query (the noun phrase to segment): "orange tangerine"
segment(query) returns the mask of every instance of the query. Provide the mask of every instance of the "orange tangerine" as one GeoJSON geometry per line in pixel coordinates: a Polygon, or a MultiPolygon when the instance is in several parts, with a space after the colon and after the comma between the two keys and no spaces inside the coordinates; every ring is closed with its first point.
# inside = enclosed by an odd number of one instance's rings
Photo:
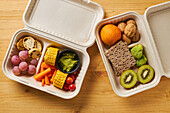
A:
{"type": "Polygon", "coordinates": [[[110,46],[114,44],[119,40],[121,39],[121,33],[120,29],[116,26],[112,24],[108,24],[106,25],[101,29],[100,33],[101,39],[106,45],[110,46]]]}

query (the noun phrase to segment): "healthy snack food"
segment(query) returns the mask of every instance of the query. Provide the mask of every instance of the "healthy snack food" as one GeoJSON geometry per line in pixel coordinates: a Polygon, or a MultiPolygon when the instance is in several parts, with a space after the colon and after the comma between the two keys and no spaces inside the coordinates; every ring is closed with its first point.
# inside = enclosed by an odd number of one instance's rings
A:
{"type": "Polygon", "coordinates": [[[32,59],[30,62],[31,65],[37,66],[38,64],[38,60],[36,59],[32,59]]]}
{"type": "Polygon", "coordinates": [[[28,68],[28,73],[31,74],[31,75],[36,73],[36,67],[33,65],[29,65],[28,68]]]}
{"type": "Polygon", "coordinates": [[[131,53],[134,58],[139,59],[143,56],[143,45],[139,44],[135,46],[131,49],[131,53]]]}
{"type": "Polygon", "coordinates": [[[37,50],[38,48],[40,52],[41,50],[42,52],[42,47],[41,43],[37,40],[35,40],[37,50]]]}
{"type": "Polygon", "coordinates": [[[22,38],[18,40],[17,45],[17,49],[20,50],[24,50],[25,48],[23,44],[23,38],[22,38]]]}
{"type": "Polygon", "coordinates": [[[129,37],[133,37],[136,33],[137,28],[135,27],[137,26],[131,23],[130,23],[128,24],[127,25],[124,30],[125,35],[129,37]]]}
{"type": "Polygon", "coordinates": [[[23,60],[27,59],[28,57],[28,51],[26,50],[21,51],[19,53],[19,57],[23,60]]]}
{"type": "Polygon", "coordinates": [[[140,67],[137,72],[138,79],[140,82],[144,84],[150,82],[154,76],[154,72],[153,68],[149,65],[144,65],[140,67]]]}
{"type": "Polygon", "coordinates": [[[105,52],[106,57],[109,59],[112,64],[113,67],[116,75],[118,76],[122,74],[124,71],[129,69],[135,65],[136,64],[136,60],[135,59],[130,52],[126,42],[125,43],[121,41],[118,42],[118,43],[113,46],[105,52]]]}
{"type": "Polygon", "coordinates": [[[29,57],[35,59],[35,58],[39,58],[41,55],[41,51],[38,50],[40,49],[35,48],[28,51],[29,54],[29,57]]]}
{"type": "Polygon", "coordinates": [[[23,40],[23,44],[24,48],[27,48],[25,49],[30,50],[36,48],[36,43],[34,38],[30,37],[25,37],[23,40]]]}
{"type": "Polygon", "coordinates": [[[52,47],[48,47],[44,57],[44,61],[45,63],[50,65],[55,66],[56,60],[59,50],[58,48],[52,47]]]}
{"type": "Polygon", "coordinates": [[[106,25],[101,29],[100,34],[101,39],[106,45],[110,46],[114,44],[121,39],[121,33],[120,29],[116,26],[112,24],[108,24],[106,25]]]}
{"type": "Polygon", "coordinates": [[[131,24],[129,23],[136,25],[136,22],[132,19],[131,19],[127,21],[126,24],[131,24]]]}
{"type": "Polygon", "coordinates": [[[129,44],[131,43],[131,39],[129,38],[124,34],[123,33],[122,39],[125,43],[126,41],[128,45],[129,44]]]}
{"type": "Polygon", "coordinates": [[[12,56],[11,61],[14,65],[18,65],[21,61],[19,57],[17,55],[13,55],[15,56],[12,56]]]}
{"type": "Polygon", "coordinates": [[[131,38],[132,42],[136,42],[139,41],[140,37],[138,30],[137,30],[135,35],[131,38]]]}
{"type": "Polygon", "coordinates": [[[53,85],[61,89],[63,88],[65,81],[68,75],[69,74],[66,74],[62,72],[59,70],[57,70],[57,72],[53,82],[53,85]]]}
{"type": "Polygon", "coordinates": [[[19,68],[22,72],[23,71],[27,70],[28,66],[27,62],[22,62],[19,64],[19,68]]]}
{"type": "Polygon", "coordinates": [[[21,73],[21,71],[18,66],[14,66],[13,69],[14,76],[15,75],[20,75],[21,73]]]}
{"type": "Polygon", "coordinates": [[[58,64],[62,67],[63,71],[65,71],[69,72],[78,62],[79,61],[75,59],[76,54],[72,53],[63,53],[62,57],[58,60],[58,64]]]}
{"type": "Polygon", "coordinates": [[[136,59],[137,63],[136,66],[139,67],[147,63],[147,59],[144,54],[140,59],[136,59]]]}
{"type": "Polygon", "coordinates": [[[127,70],[123,72],[120,78],[120,84],[125,88],[130,88],[134,87],[137,82],[137,76],[136,72],[130,69],[131,70],[127,70]]]}
{"type": "Polygon", "coordinates": [[[22,37],[24,38],[20,38],[17,42],[16,46],[19,51],[20,52],[16,55],[13,55],[11,58],[11,63],[16,66],[14,68],[13,66],[13,71],[14,75],[28,75],[28,74],[32,75],[36,73],[36,67],[38,63],[38,59],[41,55],[42,46],[40,42],[36,40],[32,37],[22,37]],[[35,48],[38,47],[39,49],[35,48]],[[38,42],[36,43],[33,42],[38,42]]]}
{"type": "Polygon", "coordinates": [[[122,31],[120,32],[124,33],[124,30],[126,26],[126,23],[122,22],[121,21],[118,25],[118,28],[122,31]]]}

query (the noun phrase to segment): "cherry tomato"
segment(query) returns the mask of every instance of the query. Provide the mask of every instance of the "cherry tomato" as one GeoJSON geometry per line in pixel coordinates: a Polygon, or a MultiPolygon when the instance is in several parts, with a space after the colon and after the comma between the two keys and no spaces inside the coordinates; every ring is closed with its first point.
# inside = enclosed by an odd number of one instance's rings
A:
{"type": "Polygon", "coordinates": [[[73,79],[70,77],[69,76],[66,80],[67,85],[68,84],[72,84],[73,83],[73,79]]]}
{"type": "Polygon", "coordinates": [[[69,89],[69,85],[68,84],[64,84],[64,90],[68,91],[69,89]]]}
{"type": "Polygon", "coordinates": [[[76,87],[74,84],[70,84],[69,86],[69,90],[72,91],[73,91],[77,88],[76,87]]]}
{"type": "Polygon", "coordinates": [[[70,74],[69,77],[71,77],[73,79],[73,83],[75,81],[75,77],[74,74],[70,74]]]}

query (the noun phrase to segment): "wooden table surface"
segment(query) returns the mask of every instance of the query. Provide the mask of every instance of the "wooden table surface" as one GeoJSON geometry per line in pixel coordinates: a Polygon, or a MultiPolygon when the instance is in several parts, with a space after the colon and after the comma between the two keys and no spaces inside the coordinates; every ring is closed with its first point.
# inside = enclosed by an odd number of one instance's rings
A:
{"type": "MultiPolygon", "coordinates": [[[[8,112],[15,113],[41,113],[45,112],[54,113],[68,113],[72,112],[79,113],[79,112],[86,113],[98,113],[102,112],[107,113],[122,113],[126,112],[133,113],[142,112],[140,113],[153,112],[170,112],[169,105],[170,107],[170,79],[163,77],[162,78],[158,86],[149,90],[143,92],[127,98],[123,98],[116,95],[112,89],[110,82],[103,63],[98,49],[96,43],[88,49],[89,55],[90,53],[91,62],[83,83],[80,93],[74,98],[70,100],[65,100],[55,96],[40,91],[21,84],[11,80],[5,76],[1,68],[0,69],[0,113],[4,113],[8,112]]],[[[2,63],[11,39],[14,33],[18,30],[24,27],[22,16],[26,6],[29,0],[0,0],[0,66],[2,68],[2,63]]],[[[104,8],[105,14],[105,18],[113,16],[124,12],[131,11],[135,11],[140,14],[143,14],[147,7],[167,1],[168,0],[91,0],[98,3],[104,8]]]]}

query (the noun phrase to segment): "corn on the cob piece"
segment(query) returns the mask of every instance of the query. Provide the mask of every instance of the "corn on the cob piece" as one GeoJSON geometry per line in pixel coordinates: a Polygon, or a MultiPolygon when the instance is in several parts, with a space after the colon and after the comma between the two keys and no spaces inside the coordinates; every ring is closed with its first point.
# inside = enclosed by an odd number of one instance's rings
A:
{"type": "Polygon", "coordinates": [[[64,84],[68,74],[64,73],[59,70],[57,70],[57,72],[53,82],[53,85],[61,89],[63,88],[64,84]]]}
{"type": "Polygon", "coordinates": [[[45,63],[50,65],[55,66],[56,59],[58,54],[59,50],[58,48],[50,47],[49,47],[46,52],[45,56],[44,57],[44,61],[45,63]]]}

